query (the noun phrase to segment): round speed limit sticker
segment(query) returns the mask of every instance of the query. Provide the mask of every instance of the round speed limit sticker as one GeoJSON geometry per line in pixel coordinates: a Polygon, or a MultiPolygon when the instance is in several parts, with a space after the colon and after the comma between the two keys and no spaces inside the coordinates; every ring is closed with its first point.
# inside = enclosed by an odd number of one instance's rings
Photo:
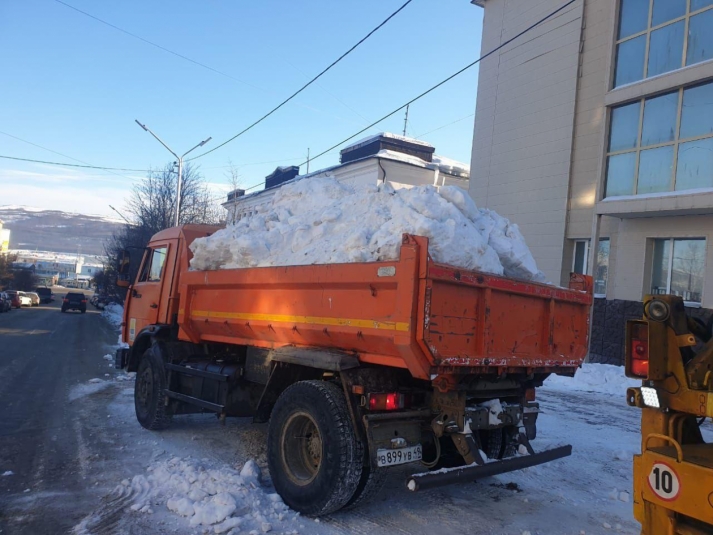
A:
{"type": "Polygon", "coordinates": [[[675,470],[666,463],[657,462],[653,464],[650,474],[648,477],[648,483],[653,492],[661,499],[667,501],[673,501],[678,497],[680,490],[680,482],[675,470]]]}

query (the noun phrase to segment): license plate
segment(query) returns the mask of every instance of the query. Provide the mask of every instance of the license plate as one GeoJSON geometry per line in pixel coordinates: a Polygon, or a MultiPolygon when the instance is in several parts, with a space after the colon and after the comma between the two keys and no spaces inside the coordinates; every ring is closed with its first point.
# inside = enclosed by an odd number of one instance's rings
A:
{"type": "Polygon", "coordinates": [[[377,449],[377,466],[380,467],[397,465],[417,461],[422,459],[422,447],[419,443],[418,445],[406,448],[392,449],[377,449]]]}

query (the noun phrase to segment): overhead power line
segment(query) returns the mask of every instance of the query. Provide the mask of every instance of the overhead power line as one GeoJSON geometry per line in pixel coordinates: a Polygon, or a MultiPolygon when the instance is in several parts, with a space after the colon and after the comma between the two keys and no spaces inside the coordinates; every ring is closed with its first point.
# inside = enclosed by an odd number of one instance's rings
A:
{"type": "MultiPolygon", "coordinates": [[[[201,154],[190,159],[190,161],[200,158],[226,145],[241,136],[266,119],[311,85],[353,51],[387,23],[414,0],[408,0],[384,20],[350,48],[324,69],[291,95],[284,100],[260,118],[229,139],[213,148],[201,154]]],[[[55,1],[62,2],[60,0],[55,1]]]]}
{"type": "Polygon", "coordinates": [[[440,126],[429,131],[415,136],[415,139],[419,139],[427,135],[445,128],[458,123],[466,119],[473,117],[476,113],[472,113],[468,115],[448,123],[440,126]]]}
{"type": "MultiPolygon", "coordinates": [[[[506,46],[563,10],[578,0],[570,0],[561,6],[533,24],[474,61],[402,105],[355,133],[313,157],[309,159],[311,161],[322,156],[359,135],[365,132],[377,124],[392,116],[418,100],[424,97],[443,85],[476,65],[488,57],[506,46]]],[[[305,164],[307,162],[303,162],[300,166],[305,164]]]]}
{"type": "MultiPolygon", "coordinates": [[[[140,172],[147,173],[152,171],[150,170],[120,168],[76,164],[56,162],[47,161],[9,156],[5,155],[0,155],[0,158],[12,160],[29,162],[68,167],[85,168],[100,170],[113,171],[140,172]]],[[[128,176],[123,178],[129,178],[128,176]]]]}
{"type": "MultiPolygon", "coordinates": [[[[555,16],[577,0],[570,0],[561,6],[525,29],[456,72],[402,105],[378,119],[369,125],[314,156],[310,158],[310,162],[328,153],[380,123],[422,98],[474,66],[493,54],[532,30],[536,27],[555,16]]],[[[246,191],[253,189],[265,183],[263,182],[246,189],[246,191]]],[[[300,167],[308,162],[300,163],[300,167]]]]}
{"type": "Polygon", "coordinates": [[[262,90],[262,88],[238,78],[184,55],[174,51],[117,26],[111,23],[73,6],[61,0],[54,0],[58,3],[101,23],[156,48],[222,76],[255,89],[262,90]]]}

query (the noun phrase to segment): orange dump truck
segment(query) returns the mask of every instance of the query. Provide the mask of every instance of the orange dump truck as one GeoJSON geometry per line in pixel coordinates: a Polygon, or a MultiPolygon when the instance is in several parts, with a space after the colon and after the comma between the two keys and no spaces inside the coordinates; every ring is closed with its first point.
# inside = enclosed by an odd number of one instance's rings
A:
{"type": "Polygon", "coordinates": [[[269,423],[267,443],[268,462],[273,484],[286,503],[303,514],[318,515],[357,505],[376,494],[392,466],[412,462],[423,469],[406,480],[411,491],[461,481],[469,481],[550,461],[571,454],[569,445],[536,453],[529,442],[535,438],[538,409],[534,391],[550,373],[573,375],[586,356],[592,283],[590,277],[575,275],[568,289],[463,270],[434,262],[428,254],[428,239],[404,234],[399,260],[381,262],[190,271],[190,245],[194,239],[212,234],[218,227],[188,225],[163,231],[154,236],[140,260],[125,252],[119,270],[119,284],[128,287],[122,334],[128,346],[117,351],[115,366],[136,372],[135,407],[139,423],[149,429],[165,429],[174,415],[208,411],[225,416],[242,416],[269,423]],[[127,275],[139,267],[134,281],[127,275]]]}

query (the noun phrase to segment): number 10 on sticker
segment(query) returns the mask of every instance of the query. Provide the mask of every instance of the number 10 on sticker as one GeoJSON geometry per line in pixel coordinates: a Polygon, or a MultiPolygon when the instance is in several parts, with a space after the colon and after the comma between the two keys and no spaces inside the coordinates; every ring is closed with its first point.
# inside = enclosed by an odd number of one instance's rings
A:
{"type": "Polygon", "coordinates": [[[667,464],[661,462],[657,462],[653,464],[650,474],[648,477],[648,483],[653,492],[661,499],[667,501],[671,501],[677,498],[680,491],[680,484],[679,479],[674,469],[667,464]]]}

